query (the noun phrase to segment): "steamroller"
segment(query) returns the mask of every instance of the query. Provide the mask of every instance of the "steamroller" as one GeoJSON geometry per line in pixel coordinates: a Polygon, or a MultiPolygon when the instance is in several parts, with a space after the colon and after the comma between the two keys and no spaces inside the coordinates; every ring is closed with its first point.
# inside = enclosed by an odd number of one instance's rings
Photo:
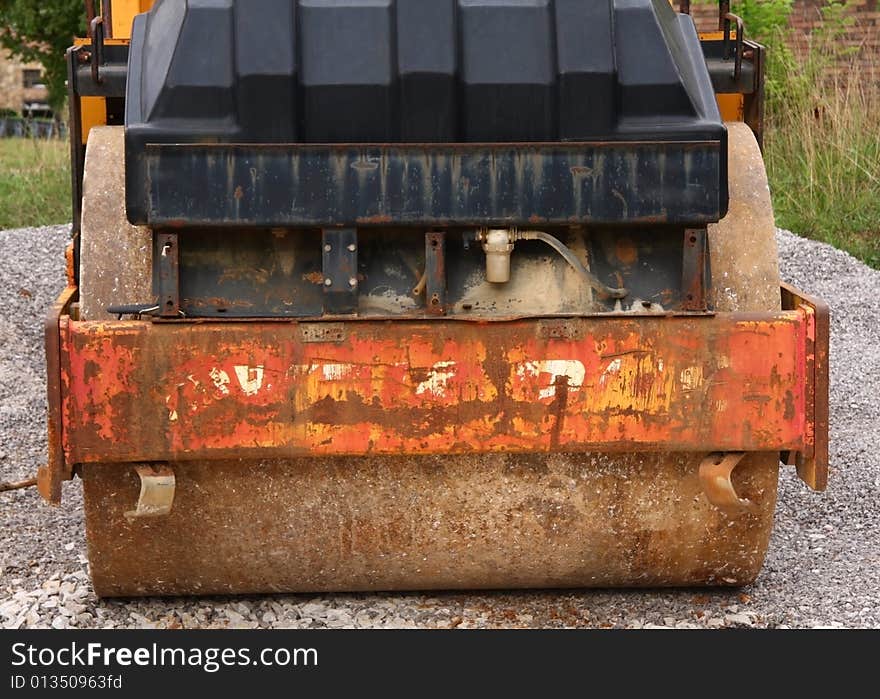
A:
{"type": "Polygon", "coordinates": [[[64,480],[82,479],[91,576],[99,596],[438,589],[746,585],[757,577],[769,544],[780,468],[790,466],[811,489],[824,490],[827,478],[828,310],[820,301],[780,282],[769,189],[762,158],[764,47],[746,38],[741,20],[720,2],[717,30],[699,33],[686,7],[659,0],[108,0],[86,3],[90,31],[68,51],[74,223],[66,287],[46,325],[50,460],[38,473],[41,495],[57,505],[64,480]]]}

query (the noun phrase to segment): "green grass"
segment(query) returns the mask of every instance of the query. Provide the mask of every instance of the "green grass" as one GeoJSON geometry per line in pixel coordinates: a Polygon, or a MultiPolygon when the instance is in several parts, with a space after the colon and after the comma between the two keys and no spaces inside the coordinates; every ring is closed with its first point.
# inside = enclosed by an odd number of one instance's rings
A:
{"type": "Polygon", "coordinates": [[[875,268],[880,268],[880,89],[853,71],[845,84],[832,80],[822,83],[807,96],[793,100],[771,111],[765,147],[765,155],[778,225],[802,235],[824,241],[846,250],[875,268]]]}
{"type": "Polygon", "coordinates": [[[71,218],[69,160],[69,147],[65,140],[39,140],[10,138],[0,140],[0,229],[45,225],[68,222],[71,218]]]}

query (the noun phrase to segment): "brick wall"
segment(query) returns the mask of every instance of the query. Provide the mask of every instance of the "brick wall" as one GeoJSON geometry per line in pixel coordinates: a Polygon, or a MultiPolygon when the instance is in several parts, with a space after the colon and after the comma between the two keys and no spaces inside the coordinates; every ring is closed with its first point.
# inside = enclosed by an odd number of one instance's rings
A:
{"type": "Polygon", "coordinates": [[[13,58],[6,50],[0,49],[0,110],[11,110],[21,115],[23,107],[26,103],[45,103],[48,97],[47,89],[43,88],[33,88],[25,89],[24,84],[24,73],[25,69],[41,70],[41,66],[37,64],[24,64],[13,58]]]}
{"type": "MultiPolygon", "coordinates": [[[[843,40],[844,45],[853,49],[854,53],[845,63],[850,64],[852,59],[866,72],[876,71],[880,75],[880,0],[846,0],[846,12],[853,21],[843,40]]],[[[822,21],[821,8],[829,3],[824,0],[795,0],[790,22],[795,31],[796,42],[801,48],[805,47],[810,34],[822,21]]],[[[717,29],[717,2],[708,4],[692,4],[692,11],[698,28],[702,30],[717,29]]],[[[848,64],[844,70],[851,70],[848,64]]]]}

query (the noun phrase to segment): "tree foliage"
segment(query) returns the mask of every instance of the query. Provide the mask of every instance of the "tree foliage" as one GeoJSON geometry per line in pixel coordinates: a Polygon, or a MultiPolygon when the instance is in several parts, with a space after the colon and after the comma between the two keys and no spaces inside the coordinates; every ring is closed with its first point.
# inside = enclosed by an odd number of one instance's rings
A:
{"type": "Polygon", "coordinates": [[[72,43],[74,36],[82,35],[86,32],[84,4],[82,0],[51,0],[47,1],[23,0],[0,0],[0,44],[25,62],[36,61],[43,65],[50,104],[58,112],[64,103],[66,74],[65,51],[72,43]]]}

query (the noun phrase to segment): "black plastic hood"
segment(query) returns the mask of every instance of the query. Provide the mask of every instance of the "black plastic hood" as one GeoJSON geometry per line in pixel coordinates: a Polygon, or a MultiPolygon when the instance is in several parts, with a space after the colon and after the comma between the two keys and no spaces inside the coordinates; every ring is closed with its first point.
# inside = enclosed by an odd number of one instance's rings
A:
{"type": "MultiPolygon", "coordinates": [[[[507,144],[629,141],[714,143],[719,153],[710,171],[694,174],[716,182],[712,218],[718,219],[726,205],[725,133],[693,22],[661,0],[158,0],[150,12],[135,19],[130,56],[126,113],[129,218],[138,224],[168,219],[146,193],[154,184],[146,151],[149,144],[507,144]]],[[[668,221],[674,207],[670,194],[663,200],[668,221]]],[[[704,209],[694,219],[706,219],[704,209]]]]}

